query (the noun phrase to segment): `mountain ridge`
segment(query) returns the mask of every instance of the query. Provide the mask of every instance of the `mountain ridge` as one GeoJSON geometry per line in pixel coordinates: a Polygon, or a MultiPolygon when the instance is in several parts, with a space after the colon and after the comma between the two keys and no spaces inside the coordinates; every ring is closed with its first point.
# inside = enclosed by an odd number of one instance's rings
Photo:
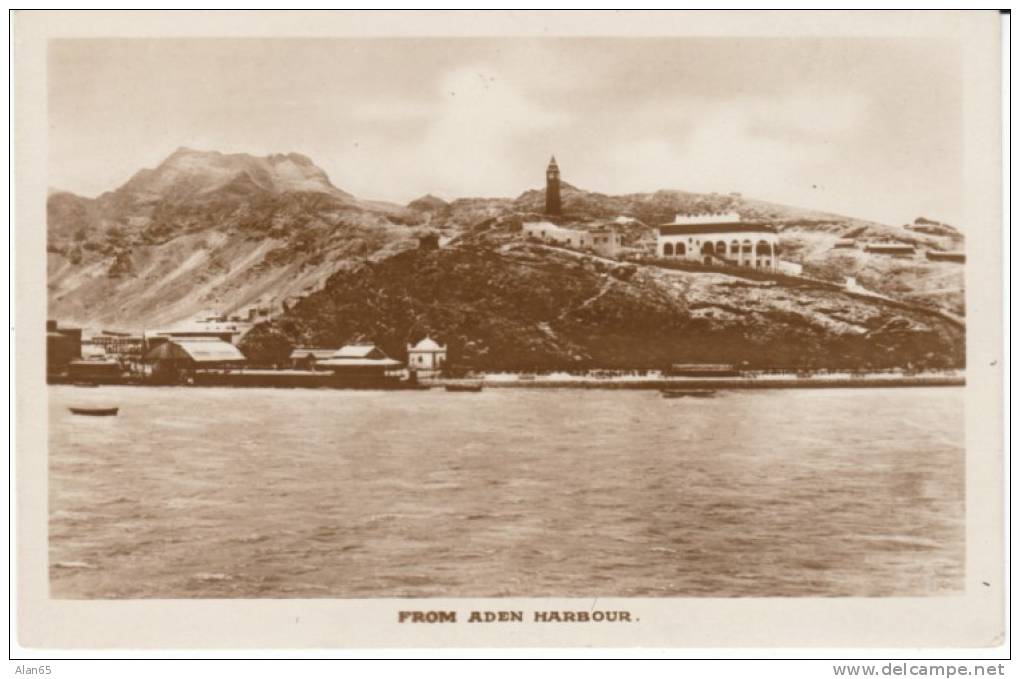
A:
{"type": "MultiPolygon", "coordinates": [[[[510,234],[525,220],[543,218],[544,190],[531,188],[514,197],[441,199],[428,194],[404,206],[358,198],[333,185],[327,174],[306,156],[289,152],[264,156],[203,151],[181,147],[154,168],[143,168],[120,186],[92,199],[64,191],[51,192],[47,200],[50,315],[73,322],[121,326],[132,329],[182,320],[210,306],[229,311],[256,304],[280,310],[323,286],[330,276],[416,247],[421,234],[438,231],[450,241],[495,225],[510,234]]],[[[565,182],[561,183],[565,220],[610,222],[625,217],[617,226],[629,247],[649,247],[655,224],[671,221],[676,212],[739,211],[747,217],[767,219],[777,224],[784,242],[784,256],[803,263],[808,273],[836,282],[849,275],[858,276],[859,283],[908,302],[940,306],[962,314],[962,268],[957,265],[923,261],[923,257],[899,263],[858,251],[836,251],[833,243],[850,233],[865,239],[889,239],[935,250],[959,249],[964,239],[950,227],[928,219],[915,230],[745,198],[738,194],[703,194],[674,190],[616,196],[585,191],[565,182]]]]}

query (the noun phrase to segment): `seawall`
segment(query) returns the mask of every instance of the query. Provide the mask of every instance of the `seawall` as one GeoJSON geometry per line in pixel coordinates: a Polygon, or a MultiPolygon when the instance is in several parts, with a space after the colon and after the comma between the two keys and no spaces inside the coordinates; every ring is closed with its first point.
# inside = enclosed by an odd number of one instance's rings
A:
{"type": "MultiPolygon", "coordinates": [[[[858,378],[700,378],[674,379],[628,379],[624,380],[602,379],[586,379],[482,380],[485,388],[554,388],[587,389],[764,389],[839,388],[934,387],[938,386],[951,387],[965,386],[966,380],[961,376],[906,376],[875,378],[862,377],[858,378]]],[[[478,380],[452,380],[423,380],[423,384],[442,386],[449,384],[477,384],[478,380]]]]}

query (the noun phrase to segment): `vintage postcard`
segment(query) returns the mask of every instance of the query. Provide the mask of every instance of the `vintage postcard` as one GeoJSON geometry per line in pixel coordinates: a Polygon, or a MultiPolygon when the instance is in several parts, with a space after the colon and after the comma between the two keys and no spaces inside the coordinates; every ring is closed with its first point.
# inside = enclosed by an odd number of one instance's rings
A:
{"type": "Polygon", "coordinates": [[[17,488],[18,642],[39,648],[569,646],[990,646],[1003,638],[1002,227],[1000,18],[996,12],[590,12],[166,12],[25,12],[14,15],[17,488]]]}

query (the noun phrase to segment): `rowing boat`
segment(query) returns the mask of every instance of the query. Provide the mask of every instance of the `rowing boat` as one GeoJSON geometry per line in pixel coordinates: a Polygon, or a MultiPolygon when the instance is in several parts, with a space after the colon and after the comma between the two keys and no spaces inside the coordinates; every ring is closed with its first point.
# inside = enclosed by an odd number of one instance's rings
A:
{"type": "Polygon", "coordinates": [[[660,393],[665,398],[680,398],[685,397],[704,398],[711,397],[715,394],[715,390],[692,390],[670,389],[663,389],[660,393]]]}
{"type": "Polygon", "coordinates": [[[90,416],[116,416],[119,411],[119,407],[101,408],[92,408],[68,407],[72,414],[90,416]]]}
{"type": "Polygon", "coordinates": [[[449,392],[481,392],[484,386],[480,383],[476,384],[449,384],[445,385],[445,390],[449,392]]]}

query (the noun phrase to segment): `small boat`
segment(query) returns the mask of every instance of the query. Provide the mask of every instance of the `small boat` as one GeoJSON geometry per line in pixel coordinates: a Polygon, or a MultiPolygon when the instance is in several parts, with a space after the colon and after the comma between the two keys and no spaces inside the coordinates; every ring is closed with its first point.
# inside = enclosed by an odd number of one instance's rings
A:
{"type": "Polygon", "coordinates": [[[664,398],[680,398],[685,397],[704,398],[711,397],[715,394],[714,390],[701,389],[699,390],[663,389],[659,391],[664,398]]]}
{"type": "Polygon", "coordinates": [[[476,383],[474,384],[449,384],[445,385],[445,390],[449,392],[481,392],[483,388],[483,383],[476,383]]]}
{"type": "Polygon", "coordinates": [[[98,387],[99,385],[94,382],[81,381],[73,382],[73,386],[80,387],[98,387]]]}
{"type": "Polygon", "coordinates": [[[92,408],[68,407],[72,414],[90,416],[116,416],[119,411],[119,407],[101,408],[92,408]]]}

